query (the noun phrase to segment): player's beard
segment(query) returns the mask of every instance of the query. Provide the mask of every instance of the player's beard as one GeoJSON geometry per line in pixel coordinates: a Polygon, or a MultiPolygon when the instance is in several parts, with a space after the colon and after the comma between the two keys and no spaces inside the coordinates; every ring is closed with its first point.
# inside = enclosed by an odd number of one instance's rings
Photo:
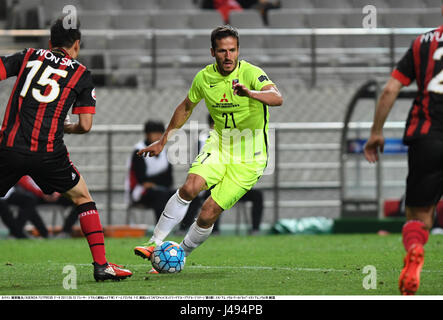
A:
{"type": "Polygon", "coordinates": [[[217,61],[217,64],[220,72],[223,76],[227,76],[228,75],[233,71],[234,71],[238,64],[238,58],[234,60],[229,60],[217,61]],[[233,62],[231,63],[233,64],[229,65],[228,69],[225,68],[225,63],[226,61],[233,62]]]}

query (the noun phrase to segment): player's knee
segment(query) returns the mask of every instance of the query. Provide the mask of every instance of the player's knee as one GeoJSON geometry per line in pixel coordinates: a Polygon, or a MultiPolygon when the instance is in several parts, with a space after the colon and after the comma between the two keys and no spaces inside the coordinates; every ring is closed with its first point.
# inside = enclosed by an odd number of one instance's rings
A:
{"type": "Polygon", "coordinates": [[[190,201],[194,199],[199,194],[200,190],[200,188],[196,184],[191,181],[187,181],[179,190],[179,196],[185,200],[190,201]]]}

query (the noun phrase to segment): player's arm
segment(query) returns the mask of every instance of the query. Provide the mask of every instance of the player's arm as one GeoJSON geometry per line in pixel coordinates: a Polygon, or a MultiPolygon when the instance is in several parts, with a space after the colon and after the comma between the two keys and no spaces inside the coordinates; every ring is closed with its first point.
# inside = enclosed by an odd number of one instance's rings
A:
{"type": "Polygon", "coordinates": [[[90,131],[92,127],[93,121],[93,116],[96,112],[96,95],[94,85],[92,81],[92,77],[89,71],[90,70],[86,70],[79,81],[79,94],[76,99],[72,108],[72,113],[78,115],[78,121],[75,123],[71,123],[69,120],[69,116],[66,117],[64,125],[64,132],[72,134],[84,134],[90,131]]]}
{"type": "Polygon", "coordinates": [[[283,103],[283,98],[281,94],[277,88],[274,84],[265,85],[260,91],[256,90],[251,90],[241,83],[234,84],[234,95],[244,96],[260,101],[260,102],[269,106],[281,106],[283,103]]]}
{"type": "Polygon", "coordinates": [[[66,118],[64,125],[64,132],[70,134],[83,134],[88,132],[91,130],[93,122],[93,114],[87,113],[81,113],[83,114],[78,114],[78,121],[75,123],[70,122],[69,117],[66,118]]]}
{"type": "Polygon", "coordinates": [[[383,90],[377,103],[374,118],[373,124],[371,130],[370,137],[365,145],[364,150],[364,155],[366,159],[370,162],[374,162],[378,161],[378,151],[383,152],[384,145],[383,128],[385,122],[392,108],[403,85],[400,81],[393,77],[391,77],[386,84],[383,90]]]}
{"type": "Polygon", "coordinates": [[[0,81],[6,79],[10,77],[17,76],[21,67],[21,65],[23,61],[26,54],[27,50],[23,50],[25,51],[20,52],[7,56],[0,56],[0,81]]]}
{"type": "Polygon", "coordinates": [[[192,102],[187,96],[176,108],[166,129],[161,138],[147,147],[139,151],[137,155],[142,155],[144,156],[149,155],[150,157],[158,155],[163,149],[167,142],[170,135],[174,133],[174,131],[182,127],[186,122],[191,115],[194,108],[197,104],[192,102]]]}

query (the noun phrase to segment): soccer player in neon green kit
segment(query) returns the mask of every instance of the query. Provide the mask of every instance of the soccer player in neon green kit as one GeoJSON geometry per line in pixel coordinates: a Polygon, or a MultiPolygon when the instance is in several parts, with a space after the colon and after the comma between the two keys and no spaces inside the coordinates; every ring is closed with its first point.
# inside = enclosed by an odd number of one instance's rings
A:
{"type": "Polygon", "coordinates": [[[154,230],[152,238],[145,244],[134,249],[135,254],[149,259],[156,245],[160,244],[185,215],[190,202],[203,190],[211,188],[211,194],[203,205],[196,221],[190,227],[181,244],[187,256],[208,238],[215,222],[222,212],[229,209],[249,190],[253,187],[263,173],[267,163],[268,141],[268,127],[269,117],[268,106],[280,106],[283,102],[283,98],[276,86],[261,69],[243,60],[239,61],[239,37],[237,31],[227,24],[214,29],[211,34],[211,54],[215,59],[215,63],[207,66],[197,73],[187,96],[177,107],[163,136],[157,141],[139,151],[139,155],[155,157],[162,151],[170,134],[184,125],[198,103],[203,99],[215,123],[215,127],[201,152],[192,164],[185,182],[169,200],[154,230]]]}

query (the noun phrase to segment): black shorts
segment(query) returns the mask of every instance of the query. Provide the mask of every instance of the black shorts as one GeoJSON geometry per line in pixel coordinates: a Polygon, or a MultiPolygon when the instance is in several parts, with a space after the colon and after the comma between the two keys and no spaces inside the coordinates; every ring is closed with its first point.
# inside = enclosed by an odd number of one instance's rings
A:
{"type": "Polygon", "coordinates": [[[3,148],[0,151],[0,197],[3,197],[18,181],[22,176],[29,175],[45,194],[50,194],[56,191],[60,193],[64,193],[74,187],[79,181],[80,177],[79,173],[70,160],[66,149],[54,154],[38,154],[22,153],[11,149],[3,148]]]}
{"type": "Polygon", "coordinates": [[[409,146],[408,153],[408,172],[406,194],[405,205],[415,207],[422,207],[436,204],[440,199],[443,193],[443,140],[433,139],[424,139],[415,142],[409,146]]]}

